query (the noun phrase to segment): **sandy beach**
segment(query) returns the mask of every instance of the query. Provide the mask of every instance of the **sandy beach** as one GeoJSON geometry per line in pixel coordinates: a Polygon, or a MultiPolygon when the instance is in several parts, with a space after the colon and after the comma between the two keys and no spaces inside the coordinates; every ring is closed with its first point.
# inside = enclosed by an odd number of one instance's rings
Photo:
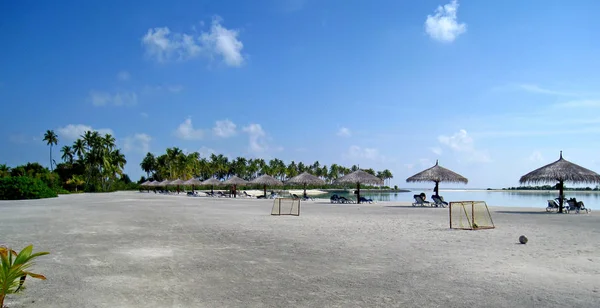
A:
{"type": "Polygon", "coordinates": [[[590,214],[548,214],[542,209],[497,207],[491,209],[496,229],[473,231],[452,230],[448,229],[448,210],[439,208],[414,208],[408,203],[383,202],[360,205],[335,205],[323,200],[302,202],[301,217],[269,216],[273,200],[191,197],[130,192],[68,195],[53,199],[26,201],[0,201],[0,242],[19,249],[31,243],[36,251],[51,251],[50,255],[39,258],[33,271],[47,275],[47,281],[27,280],[28,289],[22,294],[9,296],[5,304],[10,308],[38,307],[599,307],[600,303],[600,217],[596,211],[590,214]],[[523,234],[530,238],[527,245],[518,244],[518,237],[523,234]]]}

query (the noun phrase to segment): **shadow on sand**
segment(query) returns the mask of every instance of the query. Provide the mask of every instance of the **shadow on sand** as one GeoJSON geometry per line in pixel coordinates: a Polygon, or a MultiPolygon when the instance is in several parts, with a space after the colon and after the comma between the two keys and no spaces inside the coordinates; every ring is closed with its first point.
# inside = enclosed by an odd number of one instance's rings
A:
{"type": "Polygon", "coordinates": [[[504,210],[500,211],[493,211],[494,213],[513,214],[542,214],[546,215],[557,214],[556,212],[536,211],[511,211],[504,210]]]}

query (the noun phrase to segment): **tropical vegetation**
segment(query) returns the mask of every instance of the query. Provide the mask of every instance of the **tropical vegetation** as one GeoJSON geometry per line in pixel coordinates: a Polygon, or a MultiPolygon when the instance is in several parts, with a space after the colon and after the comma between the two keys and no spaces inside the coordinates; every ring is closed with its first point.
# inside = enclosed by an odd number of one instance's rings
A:
{"type": "Polygon", "coordinates": [[[132,182],[123,171],[126,161],[124,154],[117,148],[115,138],[109,134],[103,135],[95,131],[87,131],[71,145],[63,145],[61,149],[62,163],[56,163],[52,156],[52,147],[59,144],[59,136],[49,129],[45,134],[44,140],[50,147],[50,170],[38,163],[30,163],[12,168],[4,164],[0,164],[0,199],[21,199],[53,197],[58,193],[78,192],[82,190],[88,192],[103,192],[119,190],[137,189],[138,185],[132,182]]]}
{"type": "MultiPolygon", "coordinates": [[[[336,164],[326,165],[321,165],[319,161],[309,164],[292,161],[288,163],[276,158],[267,161],[260,158],[250,159],[243,157],[231,159],[221,154],[212,154],[208,157],[202,157],[196,152],[186,154],[180,148],[174,147],[166,149],[165,153],[158,156],[148,152],[140,164],[141,169],[146,173],[146,179],[165,180],[198,178],[204,180],[213,177],[220,180],[224,180],[234,175],[246,180],[251,180],[261,175],[266,174],[274,177],[282,181],[289,179],[303,172],[307,172],[321,178],[327,183],[332,184],[336,179],[359,169],[356,165],[347,167],[336,164]]],[[[372,169],[363,170],[388,182],[393,176],[390,170],[376,171],[372,169]]]]}
{"type": "Polygon", "coordinates": [[[0,246],[0,308],[3,306],[6,295],[17,293],[24,290],[25,286],[23,286],[28,275],[33,278],[45,280],[47,278],[42,275],[30,272],[34,259],[40,256],[50,254],[47,252],[43,252],[33,253],[33,246],[29,245],[18,253],[8,247],[0,246]]]}

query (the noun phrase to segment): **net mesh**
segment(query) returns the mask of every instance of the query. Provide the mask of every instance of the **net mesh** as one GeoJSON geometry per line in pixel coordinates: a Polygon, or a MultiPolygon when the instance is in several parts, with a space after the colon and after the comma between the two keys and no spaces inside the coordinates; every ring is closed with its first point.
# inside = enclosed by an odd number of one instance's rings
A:
{"type": "Polygon", "coordinates": [[[457,202],[450,202],[449,210],[450,220],[450,228],[457,229],[477,230],[478,229],[490,229],[495,228],[492,218],[487,205],[484,201],[459,201],[457,202]]]}
{"type": "Polygon", "coordinates": [[[273,205],[271,215],[285,215],[300,216],[300,199],[294,198],[275,198],[273,205]]]}

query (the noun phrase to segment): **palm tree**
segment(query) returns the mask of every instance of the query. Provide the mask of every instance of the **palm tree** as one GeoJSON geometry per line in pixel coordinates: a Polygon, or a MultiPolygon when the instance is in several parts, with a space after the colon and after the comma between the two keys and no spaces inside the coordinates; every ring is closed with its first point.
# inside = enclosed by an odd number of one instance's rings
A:
{"type": "Polygon", "coordinates": [[[65,145],[65,146],[62,147],[61,152],[63,153],[61,159],[65,162],[67,162],[71,164],[73,163],[74,156],[71,147],[65,145]]]}
{"type": "Polygon", "coordinates": [[[83,159],[83,156],[86,151],[86,147],[84,141],[81,139],[77,139],[72,146],[73,154],[77,155],[79,161],[83,159]]]}
{"type": "Polygon", "coordinates": [[[9,167],[5,164],[0,164],[0,178],[10,176],[11,168],[9,167]]]}
{"type": "Polygon", "coordinates": [[[150,178],[150,172],[156,171],[156,167],[157,163],[156,158],[153,154],[148,152],[145,157],[140,164],[140,168],[141,167],[143,171],[147,173],[147,178],[150,178]]]}
{"type": "Polygon", "coordinates": [[[85,182],[81,177],[80,175],[73,175],[70,179],[65,182],[70,185],[75,185],[75,189],[76,193],[78,191],[78,187],[84,184],[85,182]]]}
{"type": "Polygon", "coordinates": [[[52,155],[52,149],[53,145],[57,145],[58,141],[58,137],[53,130],[47,130],[45,134],[44,133],[44,137],[43,141],[45,141],[48,143],[46,144],[50,146],[50,167],[51,171],[53,171],[53,167],[52,162],[53,164],[52,155]]]}

